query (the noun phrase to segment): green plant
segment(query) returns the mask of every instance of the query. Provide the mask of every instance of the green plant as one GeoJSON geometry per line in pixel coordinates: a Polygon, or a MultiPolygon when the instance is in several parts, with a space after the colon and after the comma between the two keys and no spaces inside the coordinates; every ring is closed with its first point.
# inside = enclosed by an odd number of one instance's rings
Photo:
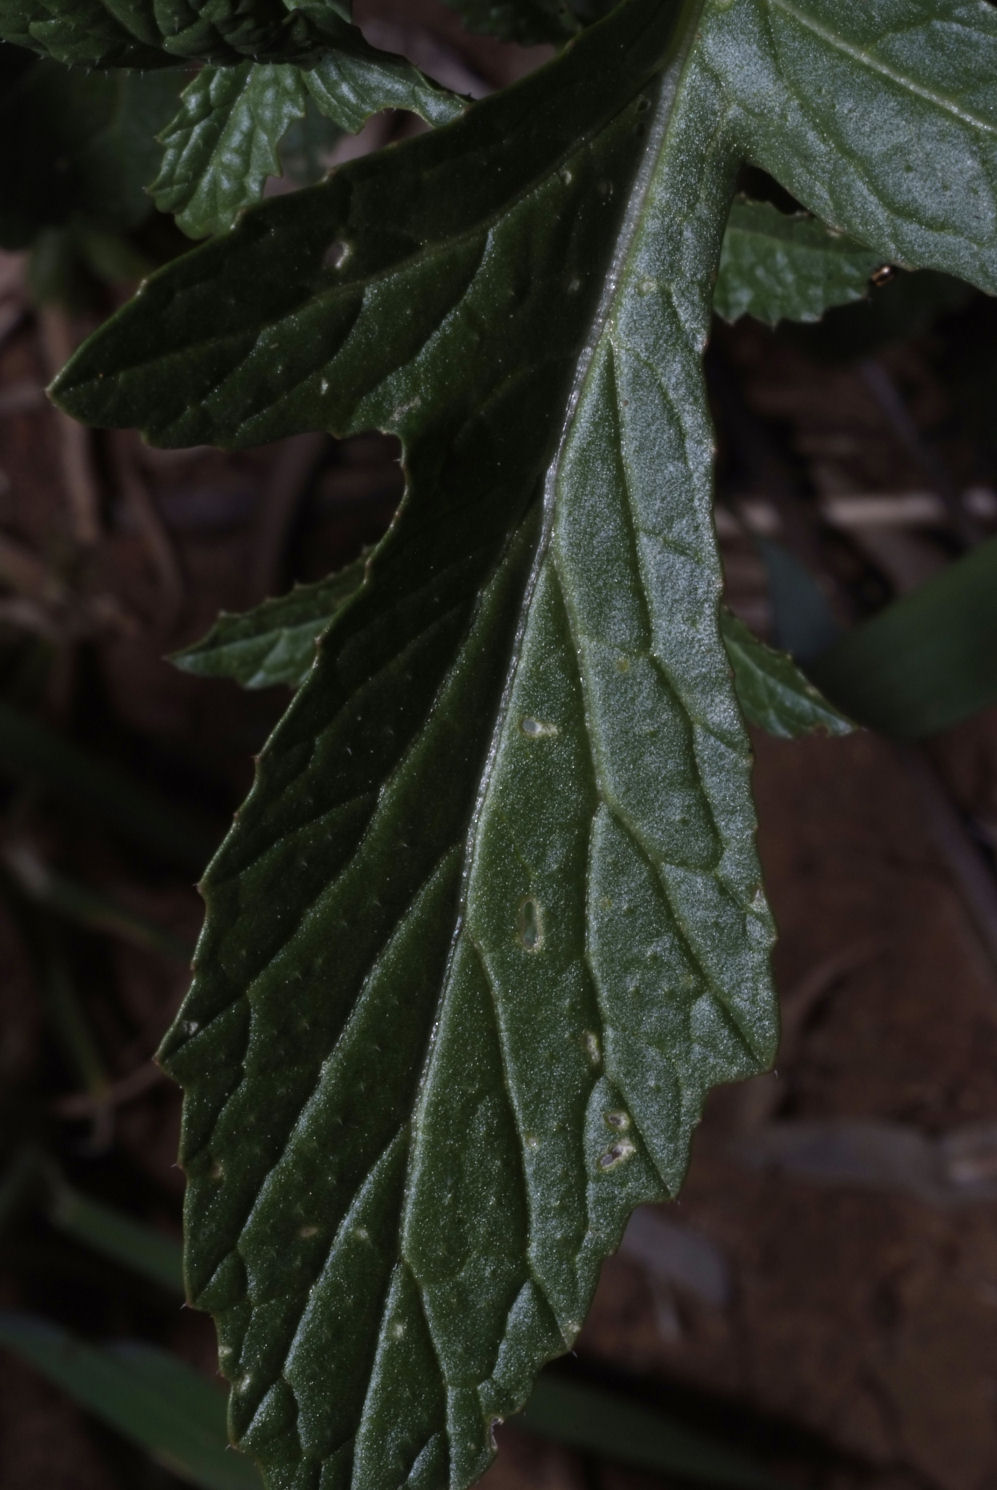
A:
{"type": "Polygon", "coordinates": [[[390,532],[357,572],[222,625],[184,664],[237,677],[303,685],[260,760],[255,788],[204,879],[208,915],[194,985],[162,1055],[184,1087],[188,1292],[217,1318],[234,1434],[280,1488],[468,1484],[489,1462],[492,1422],[521,1405],[538,1366],[574,1340],[604,1258],[636,1203],[676,1193],[706,1089],[768,1065],[776,1037],[767,959],[773,935],[754,850],[748,750],[728,658],[746,711],[783,730],[845,726],[785,661],[724,618],[710,507],[713,449],[700,368],[714,292],[727,312],[809,317],[860,292],[877,263],[931,267],[997,291],[997,13],[980,0],[628,0],[614,9],[548,0],[455,8],[520,39],[574,37],[553,62],[518,86],[468,108],[396,60],[373,52],[331,1],[201,5],[0,0],[0,34],[64,62],[124,68],[204,61],[167,132],[154,194],[190,233],[220,235],[166,267],[76,354],[54,388],[64,409],[95,424],[136,425],[155,443],[242,446],[313,428],[343,434],[378,427],[401,438],[408,491],[390,532]],[[310,101],[347,128],[386,103],[414,108],[440,127],[295,194],[253,206],[288,124],[310,101]],[[762,166],[820,221],[734,201],[740,164],[762,166]]]}

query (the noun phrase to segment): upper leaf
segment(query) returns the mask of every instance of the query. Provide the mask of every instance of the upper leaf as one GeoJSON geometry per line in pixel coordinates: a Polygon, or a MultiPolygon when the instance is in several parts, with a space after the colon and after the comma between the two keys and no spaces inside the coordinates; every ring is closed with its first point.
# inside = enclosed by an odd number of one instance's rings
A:
{"type": "Polygon", "coordinates": [[[205,67],[183,92],[181,111],[161,136],[166,151],[152,191],[159,209],[175,214],[180,227],[194,237],[227,230],[241,210],[260,198],[267,176],[280,174],[279,145],[292,121],[303,116],[310,98],[325,115],[350,132],[360,129],[371,115],[387,108],[408,109],[432,123],[445,123],[459,116],[466,106],[462,100],[427,79],[405,59],[371,48],[355,28],[345,28],[338,47],[308,69],[289,64],[247,62],[228,68],[205,67]]]}
{"type": "Polygon", "coordinates": [[[404,58],[371,47],[356,28],[352,28],[348,45],[346,38],[330,53],[303,71],[303,78],[310,96],[324,113],[348,132],[357,132],[373,114],[388,109],[410,111],[434,126],[449,123],[461,116],[468,102],[429,79],[404,58]]]}
{"type": "Polygon", "coordinates": [[[246,62],[231,68],[204,67],[183,91],[180,111],[161,135],[164,153],[160,172],[150,188],[158,209],[175,215],[178,225],[193,237],[224,231],[244,207],[259,199],[268,176],[280,174],[279,144],[293,119],[303,116],[306,96],[300,69],[291,65],[246,62]]]}
{"type": "Polygon", "coordinates": [[[297,59],[309,54],[314,47],[315,29],[301,12],[291,12],[278,0],[211,0],[193,6],[189,0],[0,0],[0,37],[65,63],[101,67],[158,67],[192,59],[231,64],[247,57],[297,59]]]}
{"type": "Polygon", "coordinates": [[[64,63],[105,68],[155,68],[199,61],[228,66],[245,60],[303,62],[317,60],[333,46],[355,47],[358,33],[348,20],[348,8],[337,0],[309,0],[293,8],[276,0],[111,0],[0,0],[0,37],[64,63]]]}

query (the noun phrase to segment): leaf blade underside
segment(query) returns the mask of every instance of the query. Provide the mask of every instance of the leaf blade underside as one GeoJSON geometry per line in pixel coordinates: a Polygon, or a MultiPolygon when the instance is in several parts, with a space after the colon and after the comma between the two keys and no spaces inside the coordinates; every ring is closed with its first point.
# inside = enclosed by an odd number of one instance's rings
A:
{"type": "Polygon", "coordinates": [[[802,215],[789,216],[768,203],[739,200],[734,203],[726,231],[713,307],[725,320],[734,321],[747,314],[774,326],[781,320],[817,321],[829,308],[858,300],[868,293],[870,277],[881,261],[878,255],[843,235],[832,233],[816,220],[802,215]]]}
{"type": "MultiPolygon", "coordinates": [[[[775,1037],[767,958],[772,934],[755,860],[747,749],[718,629],[720,577],[710,516],[712,445],[699,364],[738,156],[774,159],[760,116],[773,71],[763,47],[750,78],[729,76],[734,40],[768,8],[630,1],[525,84],[476,107],[455,126],[342,170],[322,187],[250,210],[230,235],[171,266],[78,354],[57,387],[65,405],[95,422],[137,423],[160,443],[247,444],[308,428],[390,430],[402,436],[409,487],[391,532],[370,558],[366,583],[323,638],[317,664],[261,758],[255,788],[206,877],[207,921],[194,986],[163,1053],[186,1090],[183,1159],[189,1175],[187,1269],[192,1298],[217,1316],[234,1432],[281,1490],[468,1484],[490,1457],[489,1424],[522,1402],[535,1369],[577,1333],[599,1267],[634,1203],[675,1192],[705,1088],[765,1064],[775,1037]]],[[[883,256],[990,274],[992,261],[971,222],[925,237],[890,200],[890,162],[872,162],[886,186],[878,210],[831,214],[883,256]]],[[[852,52],[843,101],[868,94],[866,57],[852,52]]],[[[965,121],[917,95],[935,123],[960,136],[965,121]]],[[[839,170],[825,193],[846,207],[851,177],[839,170]]]]}
{"type": "MultiPolygon", "coordinates": [[[[494,222],[465,270],[459,315],[443,308],[440,365],[473,369],[479,303],[515,305],[527,343],[515,376],[490,387],[473,382],[444,446],[414,434],[405,444],[411,493],[361,592],[325,639],[315,672],[260,762],[257,786],[205,881],[209,913],[195,987],[164,1054],[188,1089],[185,1125],[191,1296],[217,1315],[236,1434],[266,1464],[274,1484],[436,1482],[445,1468],[465,1482],[488,1462],[491,1420],[522,1403],[536,1368],[578,1332],[599,1266],[636,1202],[676,1190],[705,1087],[762,1065],[771,1055],[770,932],[754,856],[747,751],[715,628],[720,582],[709,511],[711,440],[698,383],[709,301],[698,285],[679,308],[665,289],[669,255],[719,253],[729,164],[705,203],[689,176],[683,213],[651,174],[658,150],[642,151],[644,129],[673,135],[689,97],[702,101],[681,126],[681,149],[717,149],[710,106],[684,88],[686,57],[677,58],[650,110],[639,95],[649,34],[661,50],[668,33],[652,5],[632,8],[618,49],[622,79],[607,78],[605,38],[577,48],[566,67],[599,66],[608,117],[601,131],[515,192],[509,217],[529,256],[513,251],[512,227],[494,222]],[[602,586],[584,560],[609,469],[613,499],[602,586]],[[656,468],[639,461],[629,407],[666,423],[656,468]],[[413,527],[420,491],[446,510],[446,543],[413,527]],[[697,635],[696,664],[657,599],[668,591],[697,635]],[[643,405],[647,359],[672,343],[676,359],[643,405]],[[688,418],[669,420],[667,380],[694,385],[688,418]],[[541,253],[557,266],[558,292],[519,276],[541,253]],[[641,951],[624,980],[612,971],[621,938],[641,951]],[[655,222],[626,202],[628,175],[646,160],[638,195],[655,222]],[[329,931],[350,928],[329,986],[329,931]],[[640,297],[602,290],[624,272],[644,285],[640,297]],[[299,977],[326,988],[320,1002],[294,999],[299,977]],[[721,962],[733,950],[741,975],[720,993],[721,962]],[[661,477],[676,496],[662,531],[661,477]],[[376,741],[358,765],[350,740],[376,741]]],[[[390,426],[401,392],[388,376],[375,421],[390,426]]],[[[349,418],[370,422],[371,396],[349,418]]],[[[287,405],[261,414],[271,429],[287,405]]]]}

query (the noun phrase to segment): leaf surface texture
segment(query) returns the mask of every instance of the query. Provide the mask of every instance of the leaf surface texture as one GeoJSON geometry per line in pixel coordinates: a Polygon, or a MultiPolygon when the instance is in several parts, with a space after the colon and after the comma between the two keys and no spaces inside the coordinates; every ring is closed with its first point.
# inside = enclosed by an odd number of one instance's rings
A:
{"type": "Polygon", "coordinates": [[[464,101],[433,84],[402,58],[372,49],[352,27],[339,47],[308,68],[291,64],[246,62],[230,67],[204,67],[183,92],[181,110],[161,136],[165,149],[161,170],[151,189],[159,210],[174,214],[182,229],[195,238],[227,230],[242,209],[260,199],[267,177],[281,175],[279,147],[292,122],[303,117],[310,100],[324,116],[348,131],[358,131],[371,115],[389,108],[409,110],[436,124],[452,121],[464,110],[464,101]]]}
{"type": "Polygon", "coordinates": [[[297,688],[304,682],[314,662],[316,643],[346,601],[354,595],[363,581],[364,563],[362,559],[331,577],[316,583],[298,586],[287,594],[265,602],[249,612],[221,615],[206,636],[170,659],[183,670],[196,675],[229,678],[250,689],[279,685],[297,688]]]}
{"type": "Polygon", "coordinates": [[[713,307],[728,322],[747,314],[774,326],[781,320],[816,321],[831,307],[861,299],[868,292],[870,277],[882,262],[877,254],[842,234],[829,231],[821,222],[801,214],[787,215],[766,202],[735,201],[726,231],[713,307]]]}
{"type": "MultiPolygon", "coordinates": [[[[320,582],[295,587],[291,592],[240,614],[222,614],[204,638],[171,659],[181,669],[199,676],[227,678],[251,689],[280,685],[296,689],[304,683],[314,663],[317,643],[343,605],[354,596],[364,581],[365,563],[362,559],[320,582]]],[[[727,610],[721,613],[721,635],[732,667],[735,692],[743,713],[750,722],[781,738],[793,738],[816,731],[838,734],[848,733],[853,727],[818,691],[787,654],[769,647],[727,610]]]]}
{"type": "Polygon", "coordinates": [[[279,0],[169,0],[0,0],[0,37],[67,64],[107,68],[157,68],[198,60],[228,66],[246,60],[305,60],[321,54],[332,41],[353,31],[337,4],[317,2],[292,11],[279,0]]]}
{"type": "Polygon", "coordinates": [[[833,736],[850,733],[854,727],[849,719],[833,706],[807,678],[789,655],[765,644],[742,622],[728,611],[721,617],[721,630],[734,673],[737,697],[747,720],[777,737],[796,738],[812,733],[822,732],[833,736]]]}

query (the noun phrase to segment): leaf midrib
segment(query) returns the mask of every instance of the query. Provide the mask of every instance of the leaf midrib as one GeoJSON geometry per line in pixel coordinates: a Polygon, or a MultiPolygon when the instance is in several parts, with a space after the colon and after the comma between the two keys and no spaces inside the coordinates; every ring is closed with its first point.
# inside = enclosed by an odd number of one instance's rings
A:
{"type": "MultiPolygon", "coordinates": [[[[441,991],[447,988],[460,939],[466,928],[469,884],[474,862],[480,819],[490,788],[504,724],[522,650],[531,604],[547,555],[553,527],[556,492],[564,452],[572,430],[575,412],[588,384],[598,348],[611,323],[655,171],[666,144],[706,0],[685,0],[674,33],[676,43],[671,60],[662,71],[652,126],[645,141],[640,166],[630,188],[603,294],[595,311],[566,403],[561,435],[546,472],[542,496],[544,517],[530,572],[524,590],[516,633],[462,855],[463,860],[449,952],[441,981],[441,991]]],[[[411,1131],[417,1130],[436,1039],[437,1019],[426,1044],[410,1122],[411,1131]]],[[[398,1218],[399,1261],[405,1264],[404,1241],[411,1193],[408,1186],[398,1218]]],[[[431,1328],[427,1330],[438,1364],[442,1384],[448,1385],[449,1377],[431,1328]]],[[[445,1417],[440,1430],[449,1440],[449,1423],[445,1417]]],[[[481,955],[472,936],[470,945],[481,955]]]]}
{"type": "Polygon", "coordinates": [[[676,50],[671,62],[662,71],[654,123],[646,141],[641,165],[633,181],[605,284],[566,404],[566,413],[558,445],[546,471],[543,492],[543,519],[535,556],[524,592],[517,629],[503,691],[468,834],[452,955],[467,906],[467,892],[481,814],[489,789],[503,725],[520,658],[531,604],[547,555],[553,529],[556,495],[562,460],[573,426],[575,413],[590,378],[597,349],[609,325],[642,217],[647,194],[666,141],[696,36],[698,23],[709,0],[685,0],[683,14],[675,24],[676,50]]]}
{"type": "MultiPolygon", "coordinates": [[[[599,346],[610,325],[644,213],[645,203],[680,99],[687,68],[692,56],[700,19],[709,0],[684,0],[673,34],[675,41],[672,57],[661,70],[653,123],[643,147],[642,161],[630,187],[603,293],[596,308],[566,403],[566,411],[558,444],[546,470],[542,495],[543,520],[531,569],[524,589],[517,629],[466,839],[450,949],[441,982],[441,990],[447,989],[467,918],[470,881],[474,865],[480,821],[487,800],[522,651],[532,602],[548,553],[554,522],[557,489],[563,457],[573,428],[575,412],[588,385],[599,346]]],[[[425,1097],[436,1038],[437,1020],[426,1044],[422,1070],[416,1093],[412,1123],[416,1129],[425,1097]]],[[[405,1235],[411,1191],[407,1190],[399,1221],[399,1242],[405,1235]]],[[[448,1383],[447,1373],[441,1369],[441,1381],[448,1383]]],[[[481,955],[472,935],[470,944],[481,955]]],[[[546,1292],[534,1276],[544,1298],[546,1292]]],[[[555,1321],[558,1313],[550,1306],[555,1321]]]]}
{"type": "Polygon", "coordinates": [[[830,47],[848,56],[852,61],[949,114],[972,128],[997,137],[997,124],[961,107],[955,100],[915,82],[909,77],[829,29],[794,5],[791,0],[767,0],[770,6],[783,12],[830,47]]]}

